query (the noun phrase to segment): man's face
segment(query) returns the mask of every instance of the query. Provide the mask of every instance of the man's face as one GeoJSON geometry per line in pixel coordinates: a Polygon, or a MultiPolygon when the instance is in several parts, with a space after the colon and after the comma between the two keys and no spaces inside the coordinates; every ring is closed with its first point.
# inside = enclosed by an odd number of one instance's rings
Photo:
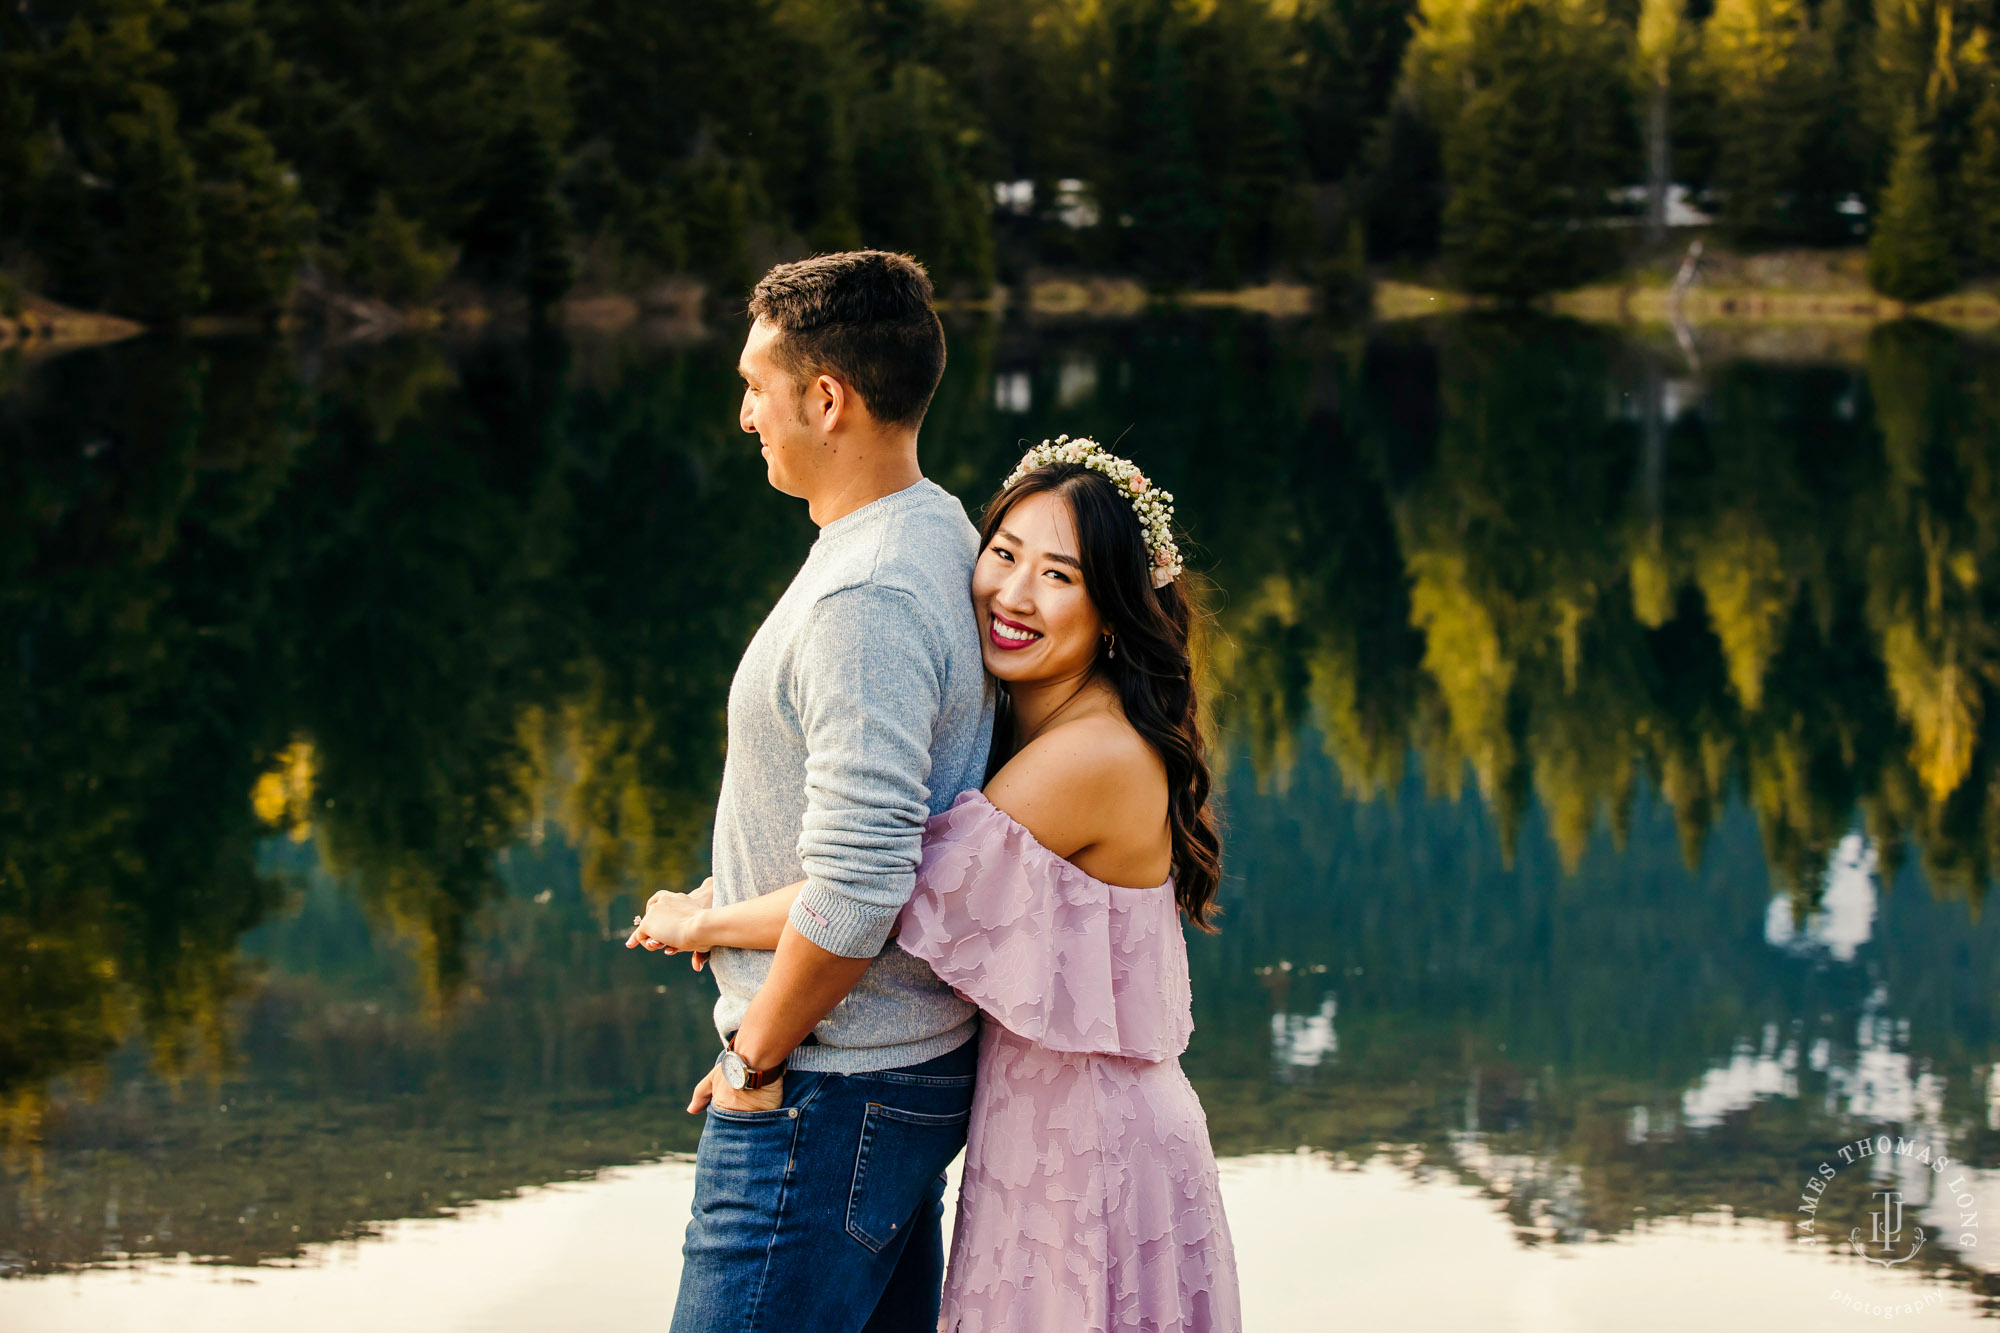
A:
{"type": "Polygon", "coordinates": [[[805,497],[818,460],[823,440],[810,411],[804,387],[780,365],[773,352],[780,330],[760,317],[753,324],[739,358],[739,373],[746,385],[739,416],[740,428],[759,437],[770,485],[787,495],[805,497]]]}

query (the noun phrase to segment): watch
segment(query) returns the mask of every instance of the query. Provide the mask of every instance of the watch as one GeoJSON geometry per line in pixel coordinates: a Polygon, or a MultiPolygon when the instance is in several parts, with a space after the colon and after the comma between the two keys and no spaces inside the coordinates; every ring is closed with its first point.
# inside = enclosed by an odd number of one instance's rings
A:
{"type": "Polygon", "coordinates": [[[753,1091],[761,1089],[781,1077],[786,1069],[788,1058],[766,1069],[760,1070],[751,1068],[733,1048],[733,1032],[715,1062],[728,1086],[739,1091],[753,1091]]]}

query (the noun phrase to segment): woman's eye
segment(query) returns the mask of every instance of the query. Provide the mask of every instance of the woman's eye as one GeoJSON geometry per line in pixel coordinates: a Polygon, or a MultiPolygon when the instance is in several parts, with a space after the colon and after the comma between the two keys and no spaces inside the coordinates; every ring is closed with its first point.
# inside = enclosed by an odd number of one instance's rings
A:
{"type": "Polygon", "coordinates": [[[1044,572],[1066,583],[1071,581],[1068,575],[1059,570],[1052,569],[1044,572]]]}
{"type": "Polygon", "coordinates": [[[1011,563],[1013,558],[1010,552],[996,546],[989,549],[991,553],[1006,560],[1011,563]]]}

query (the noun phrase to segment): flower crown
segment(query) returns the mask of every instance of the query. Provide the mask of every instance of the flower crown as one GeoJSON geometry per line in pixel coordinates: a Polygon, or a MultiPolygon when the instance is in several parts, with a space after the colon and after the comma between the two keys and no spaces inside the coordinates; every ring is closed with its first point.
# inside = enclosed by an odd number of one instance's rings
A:
{"type": "Polygon", "coordinates": [[[1003,485],[1003,491],[1037,468],[1062,463],[1080,464],[1109,478],[1131,503],[1138,518],[1152,567],[1151,582],[1155,589],[1164,587],[1182,574],[1184,565],[1170,528],[1175,503],[1172,493],[1152,485],[1132,461],[1106,451],[1092,439],[1061,436],[1029,449],[1003,485]]]}

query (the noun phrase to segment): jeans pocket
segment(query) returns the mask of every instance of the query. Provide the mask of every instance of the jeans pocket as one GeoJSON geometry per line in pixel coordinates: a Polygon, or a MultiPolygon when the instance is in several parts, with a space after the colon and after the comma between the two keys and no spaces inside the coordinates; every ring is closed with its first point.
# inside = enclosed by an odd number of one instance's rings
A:
{"type": "Polygon", "coordinates": [[[707,1113],[717,1120],[740,1124],[755,1124],[769,1122],[779,1122],[794,1119],[798,1116],[797,1109],[783,1106],[766,1110],[747,1112],[726,1110],[711,1103],[707,1113]]]}
{"type": "Polygon", "coordinates": [[[924,1199],[926,1189],[938,1178],[965,1142],[970,1109],[942,1115],[913,1112],[870,1101],[866,1107],[854,1168],[845,1226],[849,1235],[875,1253],[897,1237],[924,1199]]]}

